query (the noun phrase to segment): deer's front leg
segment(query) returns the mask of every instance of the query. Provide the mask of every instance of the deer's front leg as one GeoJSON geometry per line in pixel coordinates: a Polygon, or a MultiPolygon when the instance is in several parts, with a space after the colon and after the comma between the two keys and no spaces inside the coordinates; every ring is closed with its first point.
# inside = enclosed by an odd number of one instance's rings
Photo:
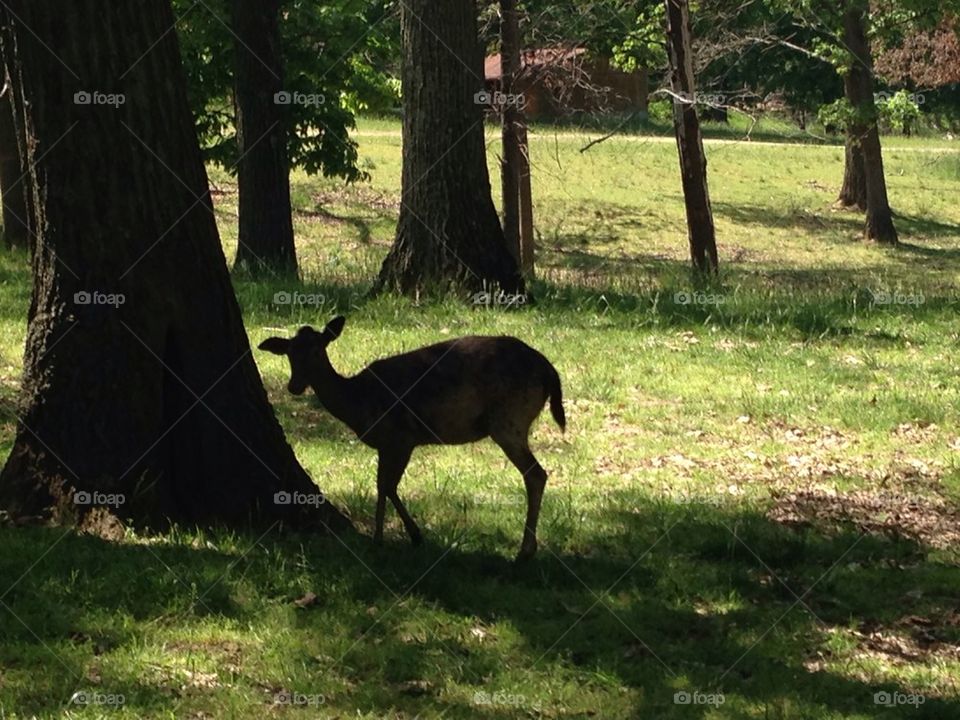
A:
{"type": "Polygon", "coordinates": [[[418,527],[404,507],[397,494],[397,487],[410,458],[412,450],[407,448],[385,448],[379,450],[378,464],[376,524],[374,540],[378,544],[382,543],[385,509],[387,497],[391,500],[398,512],[411,539],[414,544],[419,544],[421,540],[421,535],[418,527]]]}
{"type": "Polygon", "coordinates": [[[375,544],[381,545],[383,541],[383,529],[385,512],[386,496],[378,476],[377,491],[377,496],[374,539],[375,544]]]}

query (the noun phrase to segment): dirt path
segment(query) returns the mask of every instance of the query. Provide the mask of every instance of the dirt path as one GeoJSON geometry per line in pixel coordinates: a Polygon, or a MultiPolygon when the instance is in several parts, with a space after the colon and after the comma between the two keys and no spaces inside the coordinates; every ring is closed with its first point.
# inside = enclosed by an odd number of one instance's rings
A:
{"type": "MultiPolygon", "coordinates": [[[[779,142],[747,139],[705,138],[703,142],[707,145],[728,145],[747,144],[751,146],[784,147],[798,147],[841,149],[842,145],[827,144],[812,142],[797,142],[785,141],[779,142]]],[[[569,131],[554,133],[532,130],[529,135],[534,138],[565,142],[575,142],[585,145],[592,140],[600,138],[603,134],[574,133],[569,131]]],[[[898,151],[936,153],[960,153],[960,142],[952,147],[947,146],[919,147],[892,145],[885,145],[883,149],[887,151],[898,151]]],[[[641,143],[675,143],[673,135],[616,135],[612,140],[641,143]]],[[[400,139],[401,131],[366,130],[350,133],[354,138],[373,137],[386,137],[400,139]]],[[[498,137],[498,133],[491,133],[490,137],[498,137]]]]}

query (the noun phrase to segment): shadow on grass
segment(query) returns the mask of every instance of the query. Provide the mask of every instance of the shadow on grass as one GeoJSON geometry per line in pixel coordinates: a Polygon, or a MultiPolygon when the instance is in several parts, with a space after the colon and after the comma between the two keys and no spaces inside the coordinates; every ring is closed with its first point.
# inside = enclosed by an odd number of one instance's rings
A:
{"type": "Polygon", "coordinates": [[[595,199],[575,201],[553,201],[555,206],[551,205],[550,222],[546,222],[537,227],[543,238],[543,243],[554,248],[593,246],[602,246],[611,243],[621,243],[625,240],[624,232],[659,227],[670,220],[653,211],[621,203],[607,202],[595,199]],[[567,222],[569,218],[582,218],[588,225],[577,232],[565,232],[564,228],[572,224],[567,222]]]}
{"type": "MultiPolygon", "coordinates": [[[[902,333],[894,334],[865,325],[873,317],[899,317],[918,325],[952,317],[960,304],[955,288],[948,281],[925,281],[922,303],[877,301],[881,294],[905,296],[919,291],[910,280],[929,266],[931,258],[951,259],[960,251],[906,245],[897,249],[876,249],[897,262],[853,268],[844,266],[807,269],[769,265],[726,263],[718,279],[701,281],[694,278],[687,262],[650,253],[610,256],[581,249],[545,253],[539,265],[542,278],[528,287],[536,302],[501,312],[534,312],[570,327],[596,328],[599,316],[602,324],[688,329],[710,325],[737,331],[752,339],[768,339],[771,332],[785,330],[797,333],[801,339],[856,336],[879,342],[917,340],[902,333]],[[576,275],[575,283],[567,280],[567,271],[576,275]]],[[[371,297],[369,284],[351,278],[302,283],[295,281],[255,281],[237,276],[235,283],[248,326],[288,330],[304,324],[320,326],[336,314],[353,314],[373,304],[378,326],[388,333],[393,325],[409,327],[408,314],[385,311],[384,303],[409,311],[411,301],[393,296],[371,297]]],[[[457,299],[421,298],[417,306],[458,305],[457,299]]]]}
{"type": "Polygon", "coordinates": [[[299,209],[294,212],[295,218],[304,218],[315,219],[339,225],[348,225],[356,231],[356,240],[363,245],[371,245],[372,235],[371,225],[376,222],[395,221],[395,213],[379,211],[374,218],[366,217],[359,214],[349,215],[339,215],[317,205],[317,209],[299,209]]]}
{"type": "MultiPolygon", "coordinates": [[[[795,330],[802,338],[839,337],[861,334],[866,339],[883,340],[883,334],[862,326],[862,320],[877,316],[896,316],[919,323],[952,317],[959,303],[953,286],[943,286],[943,295],[933,295],[926,287],[922,303],[884,303],[881,293],[904,295],[910,288],[901,292],[899,280],[884,278],[889,269],[881,266],[853,271],[839,267],[811,271],[795,269],[768,269],[761,275],[734,270],[723,272],[719,280],[698,288],[684,263],[655,261],[664,269],[661,275],[648,278],[646,287],[631,287],[617,280],[617,267],[642,266],[651,259],[639,257],[635,261],[624,259],[596,259],[593,283],[568,284],[543,282],[534,285],[538,312],[568,316],[572,326],[582,317],[583,327],[596,327],[596,315],[613,313],[612,318],[627,316],[636,324],[665,328],[690,329],[710,325],[734,330],[754,339],[769,338],[772,330],[795,330]]],[[[589,264],[592,260],[581,253],[574,262],[589,264]]]]}
{"type": "MultiPolygon", "coordinates": [[[[944,285],[942,296],[925,287],[923,303],[874,303],[874,293],[913,292],[913,287],[901,288],[902,280],[889,277],[890,267],[880,265],[853,270],[848,268],[823,268],[815,270],[765,268],[760,272],[746,272],[739,267],[724,271],[719,279],[698,285],[685,262],[647,254],[610,258],[578,250],[552,256],[541,265],[543,275],[553,279],[533,282],[529,288],[537,303],[522,308],[496,312],[535,312],[562,320],[567,327],[596,327],[598,314],[609,315],[611,324],[647,325],[664,328],[691,329],[709,324],[738,331],[750,338],[768,338],[772,329],[794,330],[803,338],[840,337],[859,334],[872,340],[894,339],[891,335],[860,328],[860,318],[898,316],[919,323],[952,316],[959,303],[953,287],[944,285]],[[576,286],[562,281],[555,271],[574,269],[583,274],[576,286]]],[[[320,326],[338,313],[353,314],[371,303],[393,302],[408,307],[402,298],[371,298],[367,284],[355,282],[294,283],[242,281],[236,285],[249,327],[258,325],[280,331],[306,324],[320,326]]],[[[378,322],[386,332],[394,321],[389,313],[377,312],[378,322]]],[[[927,253],[910,249],[906,253],[915,253],[907,263],[926,263],[927,253]]],[[[397,326],[410,326],[407,316],[395,318],[397,326]]],[[[420,304],[444,303],[427,299],[420,304]]],[[[897,334],[895,340],[912,339],[897,334]]],[[[889,251],[904,259],[899,250],[889,251]]]]}
{"type": "MultiPolygon", "coordinates": [[[[399,537],[378,549],[365,537],[336,538],[230,535],[227,543],[112,544],[55,530],[0,530],[6,551],[0,559],[4,586],[21,577],[0,604],[1,663],[6,673],[0,696],[26,714],[55,712],[84,684],[87,672],[155,639],[155,628],[188,629],[210,619],[237,632],[253,632],[264,645],[250,650],[285,656],[292,665],[313,665],[315,673],[343,678],[336,704],[374,713],[396,710],[456,717],[517,717],[533,707],[477,706],[442,690],[449,681],[477,689],[509,687],[525,676],[524,703],[546,708],[546,715],[585,716],[595,714],[597,697],[630,691],[631,716],[688,718],[710,716],[710,705],[676,705],[674,692],[724,693],[724,717],[871,717],[881,710],[872,699],[877,690],[911,692],[890,682],[877,686],[856,679],[856,653],[830,639],[847,629],[909,634],[898,621],[905,617],[942,618],[957,605],[960,571],[913,542],[834,528],[787,529],[752,509],[660,502],[626,491],[612,500],[612,511],[594,514],[595,530],[578,545],[566,548],[558,527],[542,527],[540,555],[527,565],[515,566],[504,556],[502,540],[443,526],[427,528],[427,545],[415,550],[399,537]],[[582,695],[559,699],[535,683],[556,673],[582,684],[582,695]],[[290,608],[275,638],[260,625],[280,607],[290,608]],[[317,594],[315,608],[297,611],[290,603],[307,589],[317,594]],[[483,643],[471,637],[470,626],[494,633],[483,643]],[[457,546],[435,544],[437,538],[460,536],[457,546]],[[829,668],[831,659],[850,668],[844,675],[829,668]],[[326,659],[309,658],[321,645],[326,659]],[[509,629],[515,641],[496,635],[509,629]]],[[[104,687],[125,694],[128,712],[197,708],[197,694],[170,694],[152,683],[105,679],[104,687]]],[[[922,706],[884,709],[889,717],[945,718],[960,714],[959,700],[927,698],[922,706]]],[[[231,687],[255,690],[285,681],[240,668],[231,687]]],[[[921,676],[927,660],[911,658],[921,676]]],[[[140,668],[126,668],[126,676],[139,677],[140,668]]]]}
{"type": "Polygon", "coordinates": [[[750,225],[777,228],[801,228],[805,230],[822,232],[828,230],[853,234],[863,232],[863,218],[859,213],[845,212],[818,214],[794,207],[784,211],[761,205],[734,204],[723,202],[713,202],[712,206],[717,216],[722,217],[737,225],[750,225]]]}
{"type": "MultiPolygon", "coordinates": [[[[751,225],[775,228],[797,228],[809,231],[822,232],[830,230],[859,238],[863,231],[863,214],[854,210],[822,213],[812,213],[804,209],[777,210],[768,206],[714,202],[712,206],[717,216],[722,217],[738,225],[751,225]]],[[[898,214],[893,218],[903,241],[895,250],[917,252],[930,258],[951,259],[960,258],[960,250],[954,249],[927,248],[909,243],[911,237],[955,238],[960,236],[960,225],[943,222],[930,218],[898,214]]],[[[830,238],[824,237],[819,240],[828,243],[832,242],[830,238]]]]}
{"type": "MultiPolygon", "coordinates": [[[[955,261],[960,260],[960,249],[952,248],[935,248],[927,247],[906,242],[901,242],[896,250],[905,254],[905,257],[900,259],[904,262],[918,262],[921,258],[925,263],[932,260],[945,261],[955,261]],[[917,258],[909,257],[911,256],[917,256],[917,258]]],[[[960,228],[958,228],[956,233],[960,234],[960,228]]]]}
{"type": "Polygon", "coordinates": [[[639,274],[646,270],[668,275],[678,274],[689,268],[688,264],[658,254],[642,253],[630,253],[629,255],[611,256],[576,248],[575,250],[566,246],[553,248],[549,256],[541,259],[540,268],[573,270],[587,272],[602,270],[609,271],[624,276],[639,274]]]}
{"type": "MultiPolygon", "coordinates": [[[[912,216],[900,213],[896,213],[894,217],[894,223],[897,227],[901,235],[909,241],[909,237],[918,235],[936,237],[960,237],[960,225],[952,223],[946,223],[927,217],[912,216]]],[[[904,242],[899,249],[909,251],[922,250],[929,252],[931,257],[953,258],[960,258],[960,249],[950,249],[924,248],[904,242]]]]}

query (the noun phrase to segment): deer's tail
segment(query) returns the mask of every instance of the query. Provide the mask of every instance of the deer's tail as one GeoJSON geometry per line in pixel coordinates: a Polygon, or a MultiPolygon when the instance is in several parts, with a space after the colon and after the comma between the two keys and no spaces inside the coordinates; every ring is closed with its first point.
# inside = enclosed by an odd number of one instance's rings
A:
{"type": "Polygon", "coordinates": [[[562,390],[560,377],[557,371],[548,360],[547,365],[548,370],[547,383],[547,389],[549,394],[550,408],[551,414],[555,421],[562,430],[565,430],[566,423],[564,407],[562,401],[562,390]]]}

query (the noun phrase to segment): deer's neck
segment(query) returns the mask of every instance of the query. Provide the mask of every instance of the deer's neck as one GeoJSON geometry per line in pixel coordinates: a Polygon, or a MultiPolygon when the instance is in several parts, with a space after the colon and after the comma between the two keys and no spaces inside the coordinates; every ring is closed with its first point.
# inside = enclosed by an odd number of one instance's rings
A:
{"type": "Polygon", "coordinates": [[[333,368],[328,358],[324,357],[321,361],[314,376],[312,386],[318,399],[328,412],[359,434],[362,432],[361,423],[361,409],[359,405],[360,398],[356,397],[353,379],[342,376],[333,368]]]}

